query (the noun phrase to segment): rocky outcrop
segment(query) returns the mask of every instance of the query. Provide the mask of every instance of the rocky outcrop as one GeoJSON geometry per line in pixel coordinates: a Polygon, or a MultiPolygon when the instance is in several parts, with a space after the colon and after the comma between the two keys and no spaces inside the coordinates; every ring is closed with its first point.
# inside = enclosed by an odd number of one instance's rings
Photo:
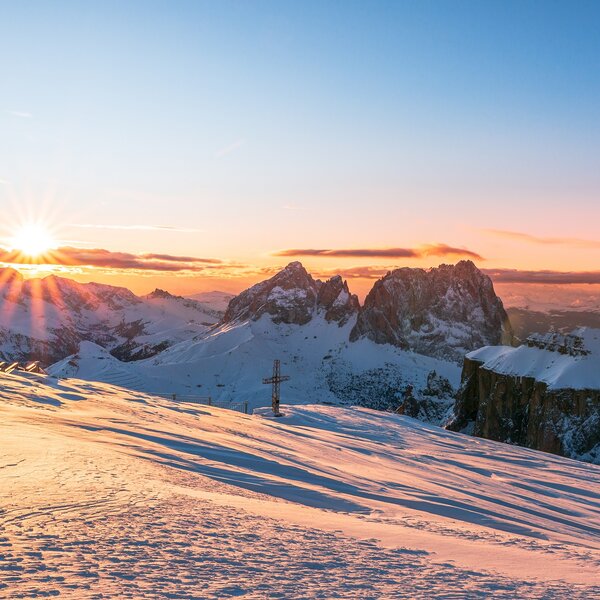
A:
{"type": "Polygon", "coordinates": [[[412,385],[405,387],[400,405],[396,408],[395,412],[404,415],[439,426],[445,424],[454,404],[453,396],[455,391],[449,381],[432,370],[428,375],[425,388],[416,391],[412,385]]]}
{"type": "Polygon", "coordinates": [[[318,309],[325,312],[325,317],[327,321],[334,321],[341,325],[345,323],[353,316],[358,313],[360,307],[357,295],[351,294],[347,283],[341,276],[337,275],[322,284],[319,289],[317,297],[317,303],[318,309]]]}
{"type": "Polygon", "coordinates": [[[564,353],[564,344],[552,350],[536,346],[535,342],[500,357],[489,358],[492,352],[469,355],[464,360],[461,388],[458,393],[453,418],[448,428],[457,431],[465,431],[480,437],[519,445],[560,455],[600,463],[600,390],[597,386],[587,387],[583,375],[572,382],[580,381],[584,387],[567,387],[543,380],[544,374],[560,369],[562,378],[571,366],[574,374],[585,372],[586,361],[595,360],[591,354],[580,354],[580,347],[574,355],[564,353]],[[537,365],[533,370],[528,370],[528,365],[537,365]],[[509,362],[517,350],[516,360],[509,362]],[[558,355],[553,362],[551,354],[558,355]]]}
{"type": "Polygon", "coordinates": [[[265,314],[269,314],[273,323],[282,323],[302,325],[307,324],[317,313],[322,313],[328,321],[334,321],[341,325],[357,312],[359,308],[358,298],[350,293],[346,282],[337,276],[325,282],[313,279],[300,262],[292,262],[273,277],[257,284],[246,290],[231,300],[224,317],[224,323],[249,319],[256,320],[265,314]]]}
{"type": "Polygon", "coordinates": [[[377,282],[367,296],[354,328],[351,333],[351,341],[365,337],[382,344],[387,343],[423,354],[457,362],[461,361],[466,352],[490,344],[510,343],[512,339],[512,330],[506,313],[489,277],[485,275],[470,261],[461,261],[455,265],[445,265],[429,270],[409,268],[402,268],[391,272],[377,282]]]}

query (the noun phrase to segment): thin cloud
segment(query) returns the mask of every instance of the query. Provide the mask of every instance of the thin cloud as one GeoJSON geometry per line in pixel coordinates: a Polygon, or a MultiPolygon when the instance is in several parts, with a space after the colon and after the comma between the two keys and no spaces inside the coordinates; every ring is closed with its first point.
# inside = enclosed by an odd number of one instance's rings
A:
{"type": "Polygon", "coordinates": [[[338,274],[347,279],[379,279],[385,276],[389,272],[395,268],[372,266],[366,266],[362,267],[354,267],[346,269],[338,269],[325,271],[316,273],[316,276],[323,278],[328,278],[338,274]]]}
{"type": "Polygon", "coordinates": [[[485,269],[484,271],[495,283],[514,283],[537,284],[567,285],[580,284],[600,284],[600,271],[585,271],[577,272],[546,270],[537,270],[497,269],[485,269]]]}
{"type": "Polygon", "coordinates": [[[546,245],[569,245],[587,248],[600,248],[600,241],[590,240],[578,238],[564,237],[541,237],[522,232],[518,232],[506,230],[490,229],[483,230],[489,234],[507,239],[512,239],[535,244],[546,245]]]}
{"type": "Polygon", "coordinates": [[[371,258],[421,258],[431,256],[460,256],[472,258],[478,260],[484,260],[482,256],[468,249],[452,247],[445,244],[432,244],[422,246],[418,248],[391,248],[369,249],[288,249],[279,251],[273,254],[274,256],[287,257],[307,256],[316,257],[371,258]]]}
{"type": "Polygon", "coordinates": [[[164,226],[140,224],[133,224],[129,225],[119,224],[87,224],[76,223],[74,224],[69,224],[70,227],[86,229],[124,230],[132,231],[136,230],[143,231],[160,231],[171,232],[194,233],[201,233],[205,230],[194,228],[187,228],[168,226],[164,226]]]}
{"type": "Polygon", "coordinates": [[[7,110],[6,112],[11,115],[20,118],[25,118],[29,119],[34,117],[31,113],[24,111],[17,111],[7,110]]]}
{"type": "Polygon", "coordinates": [[[245,139],[238,139],[232,143],[216,152],[215,155],[216,158],[220,158],[232,153],[238,150],[245,145],[246,141],[245,139]]]}

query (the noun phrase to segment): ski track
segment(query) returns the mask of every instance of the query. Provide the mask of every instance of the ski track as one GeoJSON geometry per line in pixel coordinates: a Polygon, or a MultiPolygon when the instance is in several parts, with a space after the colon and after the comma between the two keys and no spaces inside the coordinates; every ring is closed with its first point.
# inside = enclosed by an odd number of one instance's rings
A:
{"type": "Polygon", "coordinates": [[[215,408],[174,405],[160,399],[102,384],[13,376],[0,379],[0,598],[64,597],[69,598],[468,598],[600,598],[600,469],[596,466],[451,433],[405,418],[365,410],[322,407],[285,407],[286,417],[275,421],[263,415],[247,416],[215,408]]]}

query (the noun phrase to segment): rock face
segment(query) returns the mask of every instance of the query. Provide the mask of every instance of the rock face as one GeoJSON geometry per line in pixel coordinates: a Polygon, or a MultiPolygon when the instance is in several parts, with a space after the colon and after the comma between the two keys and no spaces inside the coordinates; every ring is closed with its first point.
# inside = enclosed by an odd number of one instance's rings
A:
{"type": "Polygon", "coordinates": [[[512,339],[512,329],[501,301],[496,295],[490,278],[482,273],[471,261],[461,261],[455,265],[444,265],[430,270],[403,268],[391,272],[377,282],[367,296],[354,328],[351,333],[351,342],[364,336],[378,343],[388,343],[423,354],[457,362],[461,362],[465,353],[485,345],[510,343],[512,339]]]}
{"type": "MultiPolygon", "coordinates": [[[[598,355],[582,346],[585,339],[578,336],[564,336],[570,338],[559,344],[546,344],[537,339],[529,340],[523,347],[508,349],[486,348],[468,355],[464,361],[461,384],[449,429],[467,431],[481,437],[506,442],[565,456],[600,463],[600,395],[598,355]]],[[[600,340],[600,330],[596,336],[588,331],[585,337],[600,340]]],[[[546,336],[556,340],[557,335],[546,336]]]]}
{"type": "Polygon", "coordinates": [[[359,311],[358,297],[350,293],[346,283],[338,275],[325,282],[313,279],[300,262],[292,262],[273,277],[257,284],[246,290],[231,300],[224,317],[224,323],[249,319],[256,320],[265,314],[269,315],[274,323],[282,323],[303,325],[309,322],[317,313],[322,313],[328,321],[334,321],[341,325],[347,322],[349,318],[359,311]]]}

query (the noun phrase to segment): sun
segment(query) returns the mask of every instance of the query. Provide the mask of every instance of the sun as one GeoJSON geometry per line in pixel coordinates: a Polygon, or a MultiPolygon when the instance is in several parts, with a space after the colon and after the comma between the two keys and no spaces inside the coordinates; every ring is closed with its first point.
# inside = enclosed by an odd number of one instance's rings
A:
{"type": "Polygon", "coordinates": [[[34,258],[38,257],[46,253],[55,246],[55,241],[47,227],[40,223],[27,223],[20,228],[14,235],[11,240],[11,246],[16,250],[29,257],[34,258]]]}

